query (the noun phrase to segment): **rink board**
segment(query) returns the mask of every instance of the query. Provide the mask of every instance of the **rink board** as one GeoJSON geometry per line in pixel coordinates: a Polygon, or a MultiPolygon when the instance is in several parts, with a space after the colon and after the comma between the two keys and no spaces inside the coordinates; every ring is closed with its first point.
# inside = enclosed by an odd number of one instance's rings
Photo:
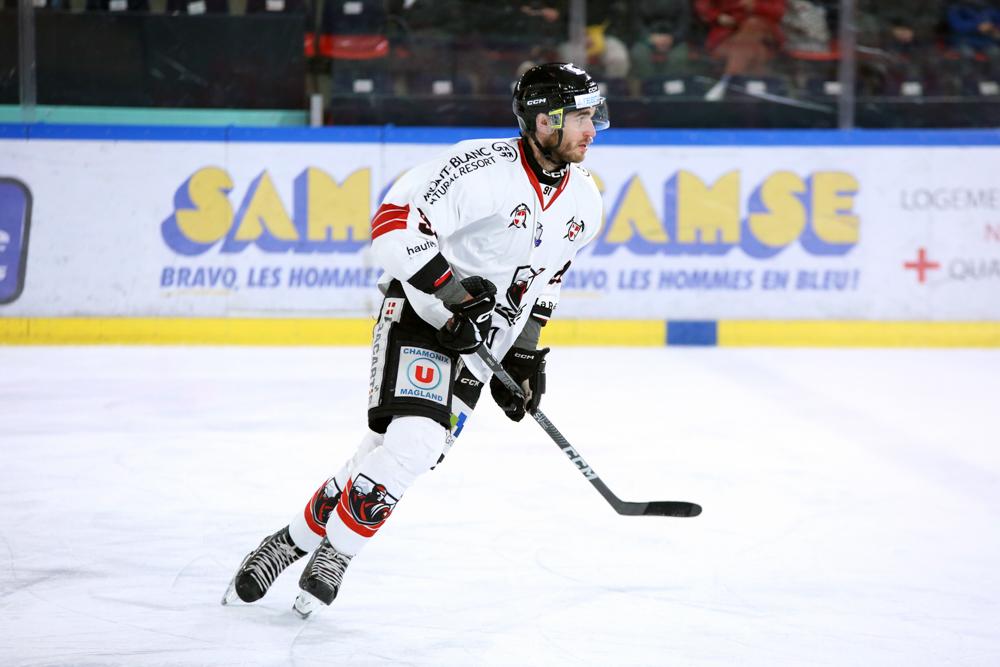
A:
{"type": "MultiPolygon", "coordinates": [[[[602,226],[596,241],[582,251],[563,281],[562,298],[546,339],[580,345],[996,345],[1000,310],[1000,190],[993,175],[1000,160],[1000,131],[676,131],[614,130],[601,134],[585,164],[604,194],[604,220],[577,221],[602,226]]],[[[370,216],[393,181],[410,166],[461,139],[511,136],[504,128],[227,128],[0,124],[0,343],[365,344],[378,299],[378,268],[368,253],[370,216]]],[[[508,157],[496,150],[455,166],[454,179],[508,157]]],[[[546,228],[541,242],[563,242],[563,229],[546,228]]]]}
{"type": "MultiPolygon", "coordinates": [[[[1000,347],[1000,322],[910,322],[720,321],[556,320],[543,329],[541,344],[561,346],[717,346],[736,347],[757,346],[818,347],[1000,347]]],[[[369,344],[372,324],[368,319],[119,318],[0,318],[0,344],[25,345],[79,345],[83,344],[348,346],[369,344]]]]}

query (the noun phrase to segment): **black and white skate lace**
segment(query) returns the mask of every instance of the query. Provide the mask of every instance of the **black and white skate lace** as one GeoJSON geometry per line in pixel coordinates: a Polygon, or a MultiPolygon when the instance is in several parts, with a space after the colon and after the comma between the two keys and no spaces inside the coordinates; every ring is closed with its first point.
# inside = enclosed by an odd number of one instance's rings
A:
{"type": "Polygon", "coordinates": [[[292,563],[304,556],[306,552],[296,547],[290,537],[287,526],[276,533],[264,539],[258,548],[248,556],[237,575],[235,581],[236,594],[245,602],[252,602],[262,598],[280,573],[292,563]]]}
{"type": "Polygon", "coordinates": [[[352,556],[340,552],[331,545],[325,536],[319,547],[314,553],[304,570],[299,583],[301,589],[311,594],[325,604],[329,605],[337,595],[342,582],[343,576],[351,560],[352,556]]]}

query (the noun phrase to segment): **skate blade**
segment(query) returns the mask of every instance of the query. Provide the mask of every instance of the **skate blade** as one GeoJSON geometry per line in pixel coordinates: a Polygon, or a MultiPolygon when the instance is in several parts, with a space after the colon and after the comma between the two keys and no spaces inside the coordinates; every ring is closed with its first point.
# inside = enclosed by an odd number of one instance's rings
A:
{"type": "Polygon", "coordinates": [[[223,596],[221,601],[221,605],[225,606],[238,600],[239,598],[235,588],[236,583],[236,579],[242,569],[254,552],[250,552],[243,560],[230,581],[226,591],[223,596]]]}
{"type": "Polygon", "coordinates": [[[323,602],[308,592],[300,590],[293,605],[293,609],[302,619],[306,619],[317,610],[325,606],[323,602]]]}
{"type": "Polygon", "coordinates": [[[225,606],[239,599],[235,589],[235,576],[230,583],[224,595],[221,600],[221,605],[225,606]]]}

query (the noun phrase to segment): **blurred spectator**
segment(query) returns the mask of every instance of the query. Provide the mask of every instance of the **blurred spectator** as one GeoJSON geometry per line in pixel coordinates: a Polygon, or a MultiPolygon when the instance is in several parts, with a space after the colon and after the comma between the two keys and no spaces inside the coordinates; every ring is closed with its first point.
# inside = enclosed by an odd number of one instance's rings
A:
{"type": "Polygon", "coordinates": [[[86,11],[125,12],[149,12],[149,0],[86,0],[86,11]]]}
{"type": "Polygon", "coordinates": [[[822,5],[826,13],[828,28],[833,39],[835,40],[839,39],[841,0],[812,0],[814,4],[822,5]]]}
{"type": "Polygon", "coordinates": [[[872,65],[882,70],[891,88],[900,82],[922,82],[931,66],[937,66],[934,47],[937,30],[943,16],[942,0],[860,0],[858,7],[859,46],[874,46],[885,60],[883,64],[873,61],[872,65]]]}
{"type": "Polygon", "coordinates": [[[536,63],[558,60],[559,45],[568,40],[568,27],[565,0],[552,0],[514,3],[498,2],[491,0],[467,0],[461,3],[465,16],[473,15],[471,27],[478,37],[477,43],[469,46],[476,52],[485,53],[482,62],[484,66],[491,61],[504,72],[506,77],[518,76],[536,63]]]}
{"type": "Polygon", "coordinates": [[[808,0],[788,0],[787,8],[781,23],[781,27],[785,38],[785,49],[790,52],[826,52],[830,50],[831,38],[830,29],[828,24],[826,7],[819,3],[808,0]]]}
{"type": "MultiPolygon", "coordinates": [[[[586,69],[599,78],[622,79],[629,74],[630,56],[625,41],[628,29],[627,14],[627,3],[621,1],[591,0],[586,3],[586,69]]],[[[571,43],[567,42],[560,47],[559,58],[563,61],[571,61],[573,50],[571,43]]]]}
{"type": "Polygon", "coordinates": [[[388,12],[394,24],[402,28],[393,43],[397,55],[401,56],[399,65],[405,72],[450,73],[455,69],[456,42],[469,32],[469,19],[463,14],[460,0],[395,0],[388,4],[388,12]]]}
{"type": "Polygon", "coordinates": [[[529,48],[528,58],[518,66],[518,74],[543,61],[556,60],[553,56],[558,50],[558,45],[566,40],[568,35],[566,2],[537,1],[529,3],[520,3],[512,17],[509,27],[529,48]]]}
{"type": "Polygon", "coordinates": [[[840,55],[835,53],[831,33],[830,19],[827,10],[828,0],[789,0],[781,25],[785,40],[784,44],[785,52],[788,57],[783,64],[789,79],[798,90],[813,93],[823,91],[824,96],[829,94],[829,84],[837,79],[837,63],[840,55]]]}
{"type": "Polygon", "coordinates": [[[957,50],[963,59],[963,68],[968,75],[973,70],[976,57],[985,58],[990,76],[996,76],[1000,63],[1000,0],[966,0],[952,3],[947,7],[947,21],[950,32],[949,40],[951,46],[957,50]]]}
{"type": "Polygon", "coordinates": [[[517,7],[516,14],[518,18],[511,27],[519,31],[518,33],[529,38],[536,38],[540,46],[547,48],[553,47],[560,38],[565,36],[566,32],[565,26],[567,21],[565,2],[551,2],[542,0],[528,3],[522,3],[517,7]]]}
{"type": "Polygon", "coordinates": [[[281,13],[290,14],[294,13],[307,14],[309,10],[309,6],[306,0],[247,0],[246,11],[247,14],[267,13],[281,13]]]}
{"type": "Polygon", "coordinates": [[[179,14],[196,15],[222,13],[229,13],[228,0],[168,0],[165,11],[169,14],[179,14]]]}
{"type": "Polygon", "coordinates": [[[763,75],[767,73],[769,64],[781,46],[783,39],[780,24],[786,8],[785,0],[695,0],[695,8],[698,15],[710,28],[705,47],[713,57],[724,61],[724,75],[763,75]]]}
{"type": "Polygon", "coordinates": [[[633,40],[631,48],[632,66],[632,73],[636,78],[643,79],[653,76],[674,73],[684,70],[687,64],[688,50],[687,40],[690,27],[691,16],[689,0],[640,0],[632,3],[631,32],[633,40]]]}

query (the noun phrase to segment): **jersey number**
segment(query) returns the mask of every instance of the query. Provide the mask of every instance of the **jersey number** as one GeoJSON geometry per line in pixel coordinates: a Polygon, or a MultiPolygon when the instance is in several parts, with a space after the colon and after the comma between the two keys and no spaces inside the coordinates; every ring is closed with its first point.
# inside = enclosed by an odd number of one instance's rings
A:
{"type": "Polygon", "coordinates": [[[436,235],[428,218],[420,208],[416,208],[421,219],[421,221],[418,226],[418,230],[422,233],[429,236],[436,236],[436,235]]]}

